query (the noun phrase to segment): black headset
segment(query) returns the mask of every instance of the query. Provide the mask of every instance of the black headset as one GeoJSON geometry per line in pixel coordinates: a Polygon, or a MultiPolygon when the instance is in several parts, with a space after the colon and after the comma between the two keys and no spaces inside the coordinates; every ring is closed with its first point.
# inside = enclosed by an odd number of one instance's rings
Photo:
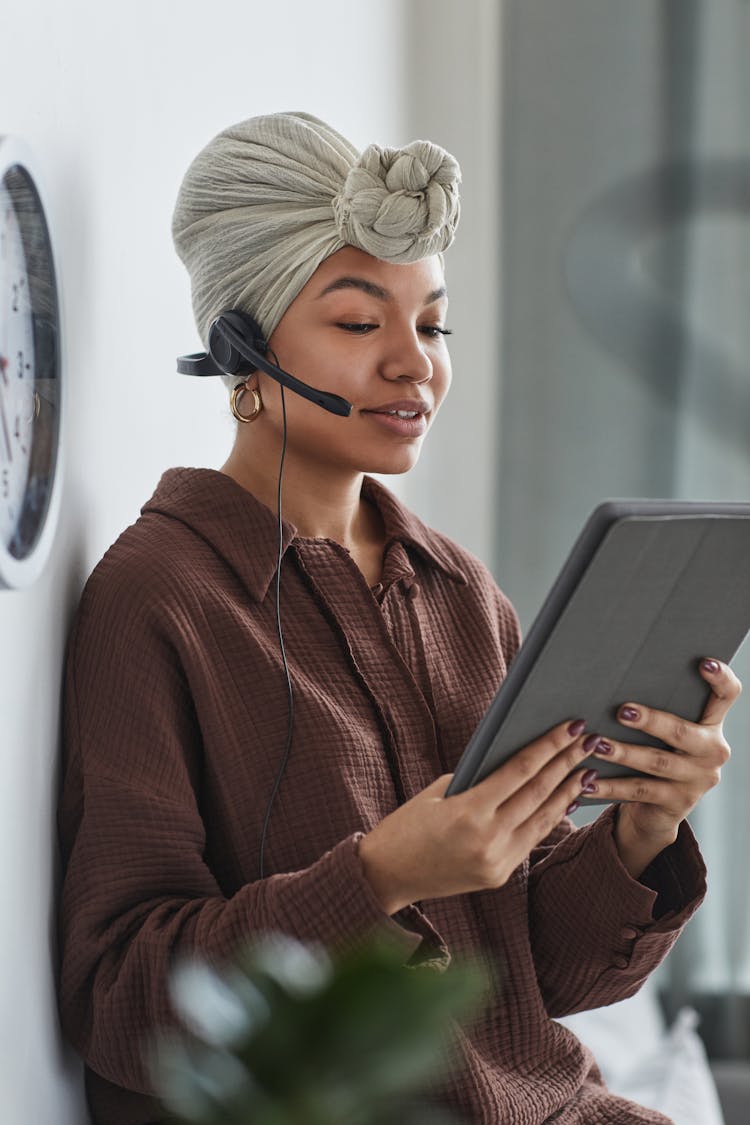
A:
{"type": "Polygon", "coordinates": [[[333,414],[349,417],[353,405],[336,394],[319,390],[300,380],[266,358],[268,345],[258,324],[250,315],[236,309],[224,312],[211,322],[208,337],[208,353],[198,353],[177,357],[177,372],[197,376],[232,375],[248,375],[258,368],[280,384],[333,414]]]}
{"type": "Polygon", "coordinates": [[[231,375],[246,376],[257,370],[262,371],[280,384],[283,421],[283,435],[277,494],[278,546],[275,588],[277,629],[280,649],[287,684],[288,720],[285,748],[265,813],[259,851],[259,878],[264,878],[264,851],[268,825],[273,804],[290,754],[294,719],[294,695],[285,652],[280,611],[280,576],[282,557],[282,522],[281,505],[283,470],[287,437],[287,426],[284,387],[337,416],[347,417],[351,414],[352,404],[336,394],[319,390],[300,380],[266,358],[269,347],[257,322],[248,313],[235,309],[220,314],[210,325],[208,336],[208,353],[196,353],[176,358],[178,373],[199,376],[231,375]]]}

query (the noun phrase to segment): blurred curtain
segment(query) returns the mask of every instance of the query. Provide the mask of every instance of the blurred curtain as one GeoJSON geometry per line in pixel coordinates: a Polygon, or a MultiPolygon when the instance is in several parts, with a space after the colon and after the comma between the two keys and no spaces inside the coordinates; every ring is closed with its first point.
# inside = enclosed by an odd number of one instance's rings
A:
{"type": "MultiPolygon", "coordinates": [[[[741,0],[504,0],[502,7],[502,184],[503,206],[502,303],[503,342],[496,573],[528,626],[588,511],[604,496],[648,496],[750,500],[750,67],[750,2],[741,0]]],[[[692,819],[709,867],[709,897],[666,963],[661,978],[671,1005],[689,1001],[703,1013],[703,1034],[714,1055],[750,1056],[750,701],[746,696],[727,728],[735,753],[721,785],[706,798],[692,819]]],[[[746,643],[735,664],[750,693],[750,645],[746,643]]]]}

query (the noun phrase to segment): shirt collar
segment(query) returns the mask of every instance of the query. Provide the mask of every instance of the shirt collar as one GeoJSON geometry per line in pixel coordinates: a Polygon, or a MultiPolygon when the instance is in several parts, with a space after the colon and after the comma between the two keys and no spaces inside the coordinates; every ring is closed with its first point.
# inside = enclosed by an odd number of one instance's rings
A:
{"type": "MultiPolygon", "coordinates": [[[[180,521],[205,540],[233,569],[257,602],[264,599],[276,571],[278,555],[278,524],[276,514],[228,475],[212,469],[176,468],[164,472],[152,497],[140,510],[143,516],[153,513],[180,521]]],[[[395,540],[416,551],[428,564],[441,570],[454,580],[466,584],[466,575],[452,560],[441,541],[441,536],[427,527],[384,486],[370,477],[364,476],[362,495],[378,508],[385,526],[388,545],[395,540]]],[[[287,520],[282,520],[282,556],[297,535],[297,528],[287,520]]]]}
{"type": "Polygon", "coordinates": [[[364,476],[362,494],[378,508],[385,526],[387,538],[387,544],[395,540],[416,550],[422,557],[425,562],[442,571],[450,578],[462,584],[467,584],[466,574],[453,560],[446,549],[441,535],[427,526],[412,512],[402,504],[392,492],[372,477],[364,476]]]}

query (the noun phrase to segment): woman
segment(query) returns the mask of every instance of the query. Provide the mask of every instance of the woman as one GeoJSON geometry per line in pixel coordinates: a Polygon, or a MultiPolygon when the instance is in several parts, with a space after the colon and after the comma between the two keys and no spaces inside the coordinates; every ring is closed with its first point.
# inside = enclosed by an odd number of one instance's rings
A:
{"type": "Polygon", "coordinates": [[[173,469],[95,570],[85,589],[71,638],[66,686],[66,762],[60,819],[64,853],[62,1009],[66,1031],[86,1061],[90,1102],[97,1123],[136,1125],[160,1120],[141,1061],[145,1032],[170,1019],[165,980],[174,955],[191,952],[222,959],[253,934],[275,929],[341,949],[378,931],[396,943],[406,963],[445,967],[451,957],[479,951],[504,965],[501,988],[477,1024],[458,1038],[462,1066],[439,1097],[472,1122],[662,1122],[667,1119],[609,1094],[587,1049],[550,1017],[614,1001],[634,992],[669,949],[704,894],[704,868],[685,816],[717,778],[728,753],[721,722],[740,689],[731,670],[710,659],[700,667],[713,692],[700,725],[627,702],[622,726],[658,735],[681,753],[664,757],[649,748],[602,740],[572,714],[468,793],[444,799],[449,776],[520,643],[515,613],[482,564],[454,542],[427,527],[367,474],[408,471],[450,384],[442,252],[451,242],[458,217],[458,167],[450,155],[428,142],[360,153],[326,124],[305,114],[277,114],[242,122],[218,135],[195,159],[182,184],[173,222],[174,241],[191,274],[196,320],[204,342],[218,314],[238,308],[258,320],[267,356],[301,379],[352,402],[351,417],[332,416],[256,370],[230,381],[238,424],[234,446],[223,469],[173,469]],[[600,780],[579,765],[591,751],[650,773],[652,779],[600,780]],[[623,801],[578,831],[566,817],[582,792],[623,801]],[[285,411],[287,428],[280,569],[276,504],[285,411]],[[277,627],[276,578],[294,707],[289,755],[290,698],[277,627]]]}

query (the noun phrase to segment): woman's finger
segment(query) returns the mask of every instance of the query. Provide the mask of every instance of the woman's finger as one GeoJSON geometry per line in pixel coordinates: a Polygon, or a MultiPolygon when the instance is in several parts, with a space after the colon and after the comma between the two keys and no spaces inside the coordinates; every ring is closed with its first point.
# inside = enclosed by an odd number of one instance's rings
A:
{"type": "Polygon", "coordinates": [[[531,785],[537,792],[537,806],[546,800],[560,780],[577,767],[589,751],[585,749],[584,720],[573,720],[558,725],[539,738],[522,749],[470,791],[477,803],[486,803],[497,808],[524,787],[531,785]],[[560,768],[550,776],[543,776],[547,766],[557,759],[560,768]]]}
{"type": "Polygon", "coordinates": [[[598,748],[592,755],[602,760],[622,765],[648,775],[673,781],[689,782],[695,774],[696,765],[691,755],[680,753],[676,753],[671,750],[620,742],[613,739],[601,739],[598,744],[598,748]]]}
{"type": "Polygon", "coordinates": [[[707,756],[711,754],[715,740],[715,733],[706,723],[694,723],[672,713],[650,708],[635,702],[629,702],[620,706],[617,713],[617,719],[623,726],[649,734],[657,738],[672,749],[694,756],[707,756]]]}
{"type": "Polygon", "coordinates": [[[581,759],[589,755],[598,736],[590,735],[569,750],[560,753],[538,773],[499,806],[497,811],[508,817],[510,823],[520,825],[533,816],[538,810],[546,808],[550,814],[555,798],[560,786],[567,782],[566,794],[570,790],[572,796],[568,804],[585,794],[598,775],[596,769],[581,769],[581,759]]]}
{"type": "Polygon", "coordinates": [[[617,714],[618,721],[629,728],[642,730],[657,737],[671,747],[687,753],[699,753],[709,748],[709,744],[700,732],[706,732],[706,728],[719,726],[741,693],[742,684],[729,666],[711,658],[706,658],[699,664],[699,671],[711,688],[711,694],[698,723],[694,723],[669,713],[646,707],[636,701],[621,704],[617,714]]]}
{"type": "MultiPolygon", "coordinates": [[[[562,781],[541,805],[534,807],[530,814],[518,822],[512,834],[514,844],[519,854],[526,855],[552,832],[563,819],[577,809],[579,799],[592,793],[597,780],[591,778],[595,771],[583,771],[579,770],[562,781]]],[[[518,796],[512,802],[518,801],[518,796]]]]}
{"type": "Polygon", "coordinates": [[[711,694],[701,717],[701,723],[707,725],[717,725],[722,722],[742,691],[742,684],[731,668],[727,665],[712,658],[706,658],[700,662],[699,669],[700,673],[711,687],[711,694]]]}
{"type": "Polygon", "coordinates": [[[683,806],[690,802],[685,801],[684,789],[675,785],[671,781],[649,777],[629,777],[615,778],[599,777],[590,795],[608,801],[640,803],[656,806],[666,811],[670,810],[681,815],[683,806]]]}

